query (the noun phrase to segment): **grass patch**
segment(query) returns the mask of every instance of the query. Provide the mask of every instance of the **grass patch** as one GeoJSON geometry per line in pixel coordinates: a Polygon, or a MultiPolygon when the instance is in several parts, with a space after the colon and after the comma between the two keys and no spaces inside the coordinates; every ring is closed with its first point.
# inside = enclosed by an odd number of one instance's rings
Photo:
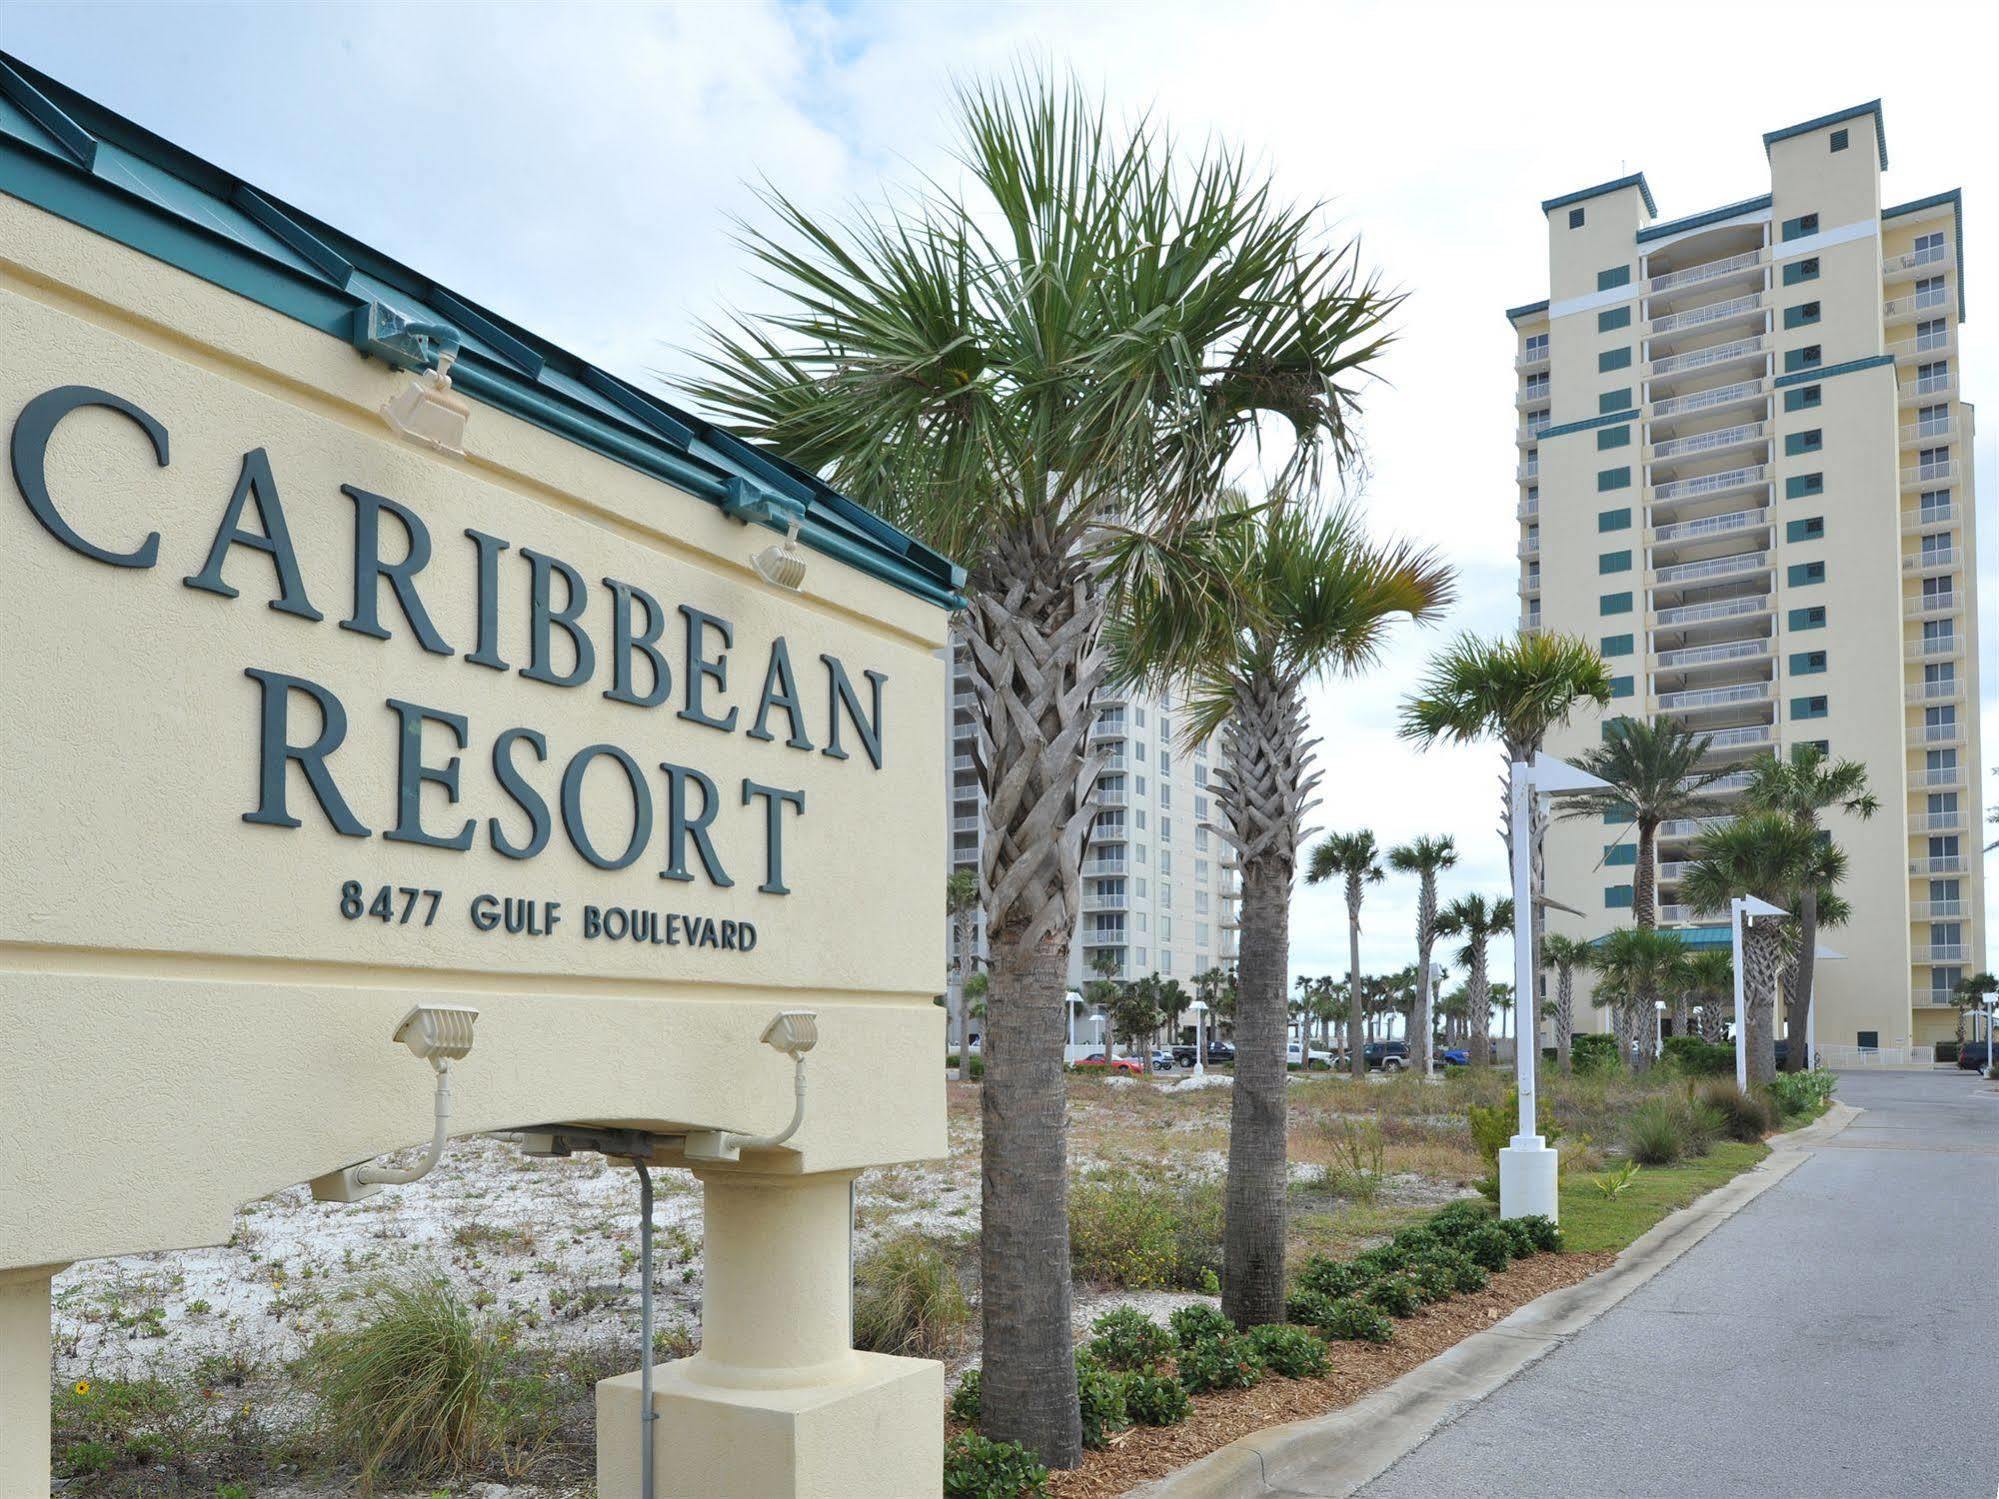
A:
{"type": "Polygon", "coordinates": [[[1568,1251],[1591,1253],[1620,1251],[1668,1215],[1762,1161],[1770,1152],[1762,1143],[1729,1142],[1717,1144],[1707,1156],[1669,1166],[1643,1168],[1623,1191],[1609,1197],[1574,1172],[1564,1175],[1560,1191],[1560,1224],[1568,1251]]]}
{"type": "Polygon", "coordinates": [[[1126,1171],[1109,1171],[1081,1180],[1072,1187],[1069,1204],[1072,1272],[1079,1281],[1132,1288],[1217,1290],[1221,1260],[1224,1188],[1219,1180],[1159,1181],[1126,1171]]]}
{"type": "Polygon", "coordinates": [[[971,1317],[970,1307],[946,1248],[913,1229],[887,1238],[866,1252],[855,1267],[854,1346],[865,1351],[912,1357],[943,1357],[961,1350],[971,1317]]]}

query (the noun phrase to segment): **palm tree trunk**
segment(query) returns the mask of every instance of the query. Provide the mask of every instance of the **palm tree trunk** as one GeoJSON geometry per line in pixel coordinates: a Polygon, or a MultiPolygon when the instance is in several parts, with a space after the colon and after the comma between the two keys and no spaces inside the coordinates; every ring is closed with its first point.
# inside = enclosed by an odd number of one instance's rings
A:
{"type": "MultiPolygon", "coordinates": [[[[1642,817],[1637,820],[1636,835],[1637,845],[1634,878],[1634,925],[1641,930],[1654,930],[1656,926],[1656,819],[1642,817]]],[[[1640,1032],[1654,1024],[1656,995],[1648,978],[1639,987],[1633,998],[1634,1010],[1631,1056],[1637,1073],[1649,1070],[1652,1060],[1651,1037],[1640,1032]]]]}
{"type": "Polygon", "coordinates": [[[1469,1064],[1475,1068],[1484,1068],[1490,1064],[1491,997],[1484,942],[1480,939],[1474,947],[1467,985],[1469,1002],[1466,1026],[1469,1064]]]}
{"type": "Polygon", "coordinates": [[[1432,1073],[1433,1050],[1431,970],[1436,912],[1436,882],[1434,874],[1426,869],[1421,875],[1419,888],[1417,997],[1411,1020],[1410,1045],[1419,1077],[1428,1078],[1432,1073]]]}
{"type": "Polygon", "coordinates": [[[1236,1052],[1227,1176],[1222,1310],[1241,1328],[1283,1320],[1285,1309],[1285,1244],[1287,1228],[1287,1091],[1284,988],[1288,966],[1288,919],[1290,871],[1262,858],[1246,861],[1243,870],[1236,1026],[1236,1052]]]}
{"type": "Polygon", "coordinates": [[[1572,1073],[1573,993],[1573,971],[1565,968],[1558,969],[1555,1025],[1558,1070],[1565,1075],[1572,1073]]]}
{"type": "Polygon", "coordinates": [[[1350,967],[1349,971],[1348,1054],[1350,1077],[1356,1084],[1366,1083],[1364,1052],[1367,1023],[1366,999],[1362,988],[1360,962],[1360,914],[1362,899],[1361,879],[1357,873],[1347,876],[1346,894],[1349,926],[1350,967]]]}
{"type": "Polygon", "coordinates": [[[1805,1042],[1809,1006],[1814,976],[1818,919],[1818,890],[1808,883],[1801,896],[1799,914],[1799,948],[1794,975],[1787,998],[1786,1024],[1789,1041],[1784,1067],[1786,1071],[1805,1071],[1810,1063],[1805,1042]]]}
{"type": "Polygon", "coordinates": [[[1748,1049],[1747,1072],[1752,1083],[1767,1083],[1774,1074],[1774,995],[1780,958],[1774,932],[1761,931],[1752,926],[1744,939],[1744,970],[1747,1035],[1745,1043],[1748,1049]]]}

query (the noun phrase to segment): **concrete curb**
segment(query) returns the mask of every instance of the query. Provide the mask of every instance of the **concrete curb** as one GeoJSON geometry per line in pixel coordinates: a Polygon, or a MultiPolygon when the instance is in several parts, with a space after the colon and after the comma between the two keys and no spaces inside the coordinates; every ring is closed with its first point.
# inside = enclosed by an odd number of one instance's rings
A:
{"type": "Polygon", "coordinates": [[[1132,1499],[1347,1499],[1458,1416],[1556,1348],[1669,1266],[1728,1219],[1799,1167],[1815,1147],[1847,1127],[1862,1111],[1835,1101],[1821,1120],[1770,1141],[1771,1153],[1764,1161],[1666,1218],[1624,1250],[1610,1268],[1584,1281],[1546,1294],[1350,1406],[1322,1416],[1257,1431],[1175,1472],[1132,1491],[1132,1499]]]}

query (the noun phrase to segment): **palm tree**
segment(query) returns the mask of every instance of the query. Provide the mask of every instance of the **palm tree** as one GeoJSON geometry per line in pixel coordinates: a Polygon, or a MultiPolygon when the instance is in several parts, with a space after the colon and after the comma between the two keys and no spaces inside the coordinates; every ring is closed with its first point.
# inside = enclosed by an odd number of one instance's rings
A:
{"type": "Polygon", "coordinates": [[[1397,302],[1360,271],[1356,247],[1322,242],[1317,207],[1286,205],[1237,149],[1211,144],[1192,157],[1151,117],[1120,129],[1082,88],[1022,71],[1008,81],[958,90],[958,172],[899,197],[895,208],[822,221],[774,189],[763,196],[775,226],[743,235],[777,311],[710,330],[693,392],[735,430],[845,487],[891,522],[968,565],[962,621],[977,704],[974,755],[987,802],[980,870],[992,975],[982,1142],[983,1429],[1065,1469],[1081,1455],[1071,1335],[1062,1002],[1100,758],[1087,748],[1094,696],[1109,665],[1101,633],[1119,587],[1171,561],[1173,541],[1208,513],[1237,454],[1276,415],[1288,439],[1280,480],[1310,482],[1326,462],[1349,461],[1358,384],[1388,341],[1383,324],[1397,302]]]}
{"type": "MultiPolygon", "coordinates": [[[[1490,641],[1466,634],[1434,658],[1417,694],[1402,705],[1400,733],[1427,746],[1438,741],[1471,742],[1488,736],[1498,738],[1507,763],[1501,826],[1510,859],[1513,850],[1511,765],[1531,761],[1551,730],[1566,724],[1577,706],[1587,703],[1602,707],[1612,700],[1612,675],[1599,653],[1580,637],[1547,632],[1524,638],[1504,637],[1490,641]]],[[[1530,923],[1534,952],[1529,969],[1539,983],[1544,917],[1540,903],[1544,888],[1544,815],[1536,804],[1530,814],[1531,889],[1534,902],[1530,923]]]]}
{"type": "Polygon", "coordinates": [[[1610,784],[1610,790],[1577,796],[1568,801],[1562,816],[1600,818],[1607,814],[1628,818],[1635,827],[1634,920],[1640,928],[1656,926],[1656,843],[1659,826],[1670,820],[1695,816],[1713,805],[1704,789],[1727,773],[1726,767],[1702,764],[1713,736],[1692,733],[1666,717],[1646,722],[1621,717],[1605,724],[1603,744],[1578,757],[1577,765],[1610,784]]]}
{"type": "MultiPolygon", "coordinates": [[[[965,1023],[965,985],[976,970],[976,918],[979,908],[977,871],[965,868],[952,871],[946,882],[946,905],[952,928],[957,957],[956,970],[949,981],[950,1007],[947,1013],[948,1027],[955,1030],[961,1060],[966,1056],[967,1034],[965,1023]]],[[[961,1076],[970,1076],[969,1061],[961,1067],[961,1076]]]]}
{"type": "Polygon", "coordinates": [[[1675,1034],[1687,1034],[1690,1022],[1688,1007],[1690,1002],[1701,1007],[1701,1039],[1718,1044],[1726,1038],[1727,1015],[1732,1007],[1733,983],[1733,960],[1730,951],[1722,948],[1707,948],[1689,954],[1685,971],[1685,981],[1675,1007],[1675,1034]]]}
{"type": "MultiPolygon", "coordinates": [[[[1751,894],[1783,908],[1813,871],[1821,846],[1816,833],[1781,812],[1749,812],[1703,834],[1694,847],[1695,861],[1681,881],[1683,898],[1703,915],[1726,914],[1731,899],[1751,894]]],[[[1748,1033],[1737,1041],[1746,1048],[1751,1080],[1765,1083],[1774,1072],[1774,992],[1782,956],[1777,918],[1746,918],[1743,939],[1743,980],[1748,1033]]]]}
{"type": "Polygon", "coordinates": [[[1460,985],[1445,993],[1437,1002],[1437,1013],[1444,1023],[1444,1039],[1447,1047],[1455,1040],[1464,1039],[1471,1011],[1470,989],[1465,985],[1460,985]]]}
{"type": "MultiPolygon", "coordinates": [[[[1869,789],[1865,762],[1849,759],[1830,761],[1815,745],[1794,744],[1787,760],[1767,756],[1756,763],[1744,795],[1747,805],[1787,816],[1817,836],[1822,832],[1821,814],[1838,810],[1865,821],[1879,809],[1879,799],[1869,789]]],[[[1785,1070],[1803,1070],[1810,1065],[1803,1044],[1807,1009],[1813,984],[1820,916],[1821,881],[1808,879],[1798,892],[1797,918],[1800,942],[1797,973],[1788,996],[1786,1027],[1793,1040],[1787,1051],[1785,1070]]]]}
{"type": "Polygon", "coordinates": [[[1409,1025],[1413,1059],[1422,1077],[1429,1077],[1432,1070],[1432,1047],[1430,1013],[1432,997],[1430,974],[1431,959],[1437,932],[1437,879],[1440,872],[1455,865],[1457,857],[1454,841],[1450,836],[1435,837],[1424,835],[1388,850],[1388,864],[1398,872],[1416,874],[1419,881],[1416,936],[1417,948],[1415,1009],[1409,1025]]]}
{"type": "Polygon", "coordinates": [[[1309,1001],[1309,1016],[1318,1022],[1320,1035],[1329,1052],[1332,1048],[1333,1027],[1341,1014],[1346,987],[1344,982],[1329,975],[1320,977],[1312,982],[1309,1001]]]}
{"type": "Polygon", "coordinates": [[[1347,1036],[1350,1075],[1356,1083],[1366,1084],[1366,1068],[1361,1058],[1366,1017],[1366,1003],[1361,980],[1359,949],[1361,911],[1366,885],[1379,882],[1385,877],[1373,831],[1363,830],[1329,837],[1312,850],[1306,874],[1307,885],[1316,885],[1338,877],[1343,881],[1349,942],[1349,1005],[1347,1036]]]}
{"type": "Polygon", "coordinates": [[[1319,772],[1306,730],[1305,687],[1323,675],[1356,673],[1373,661],[1395,615],[1427,621],[1450,602],[1452,571],[1430,553],[1400,544],[1374,544],[1350,509],[1325,513],[1280,492],[1262,508],[1208,529],[1186,545],[1189,567],[1136,582],[1110,634],[1118,677],[1180,687],[1187,699],[1181,738],[1196,743],[1220,733],[1227,759],[1211,783],[1219,834],[1240,865],[1239,1008],[1224,1249],[1223,1309],[1240,1327],[1281,1320],[1285,1310],[1286,1076],[1283,1028],[1291,887],[1319,772]]]}
{"type": "Polygon", "coordinates": [[[1572,1045],[1574,1022],[1574,976],[1577,969],[1591,967],[1593,950],[1587,942],[1553,932],[1543,939],[1542,959],[1555,970],[1554,1028],[1558,1068],[1565,1075],[1572,1071],[1572,1045]]]}
{"type": "Polygon", "coordinates": [[[1453,900],[1438,917],[1438,935],[1464,939],[1455,958],[1467,971],[1466,1043],[1471,1067],[1482,1068],[1490,1063],[1491,989],[1488,967],[1489,940],[1510,932],[1514,919],[1514,903],[1509,897],[1489,902],[1483,895],[1471,893],[1453,900]]]}
{"type": "Polygon", "coordinates": [[[1999,977],[1982,971],[1965,977],[1952,992],[1952,998],[1957,1010],[1956,1040],[1961,1048],[1965,1043],[1967,1018],[1972,1011],[1984,1008],[1985,996],[1999,992],[1999,977]]]}
{"type": "Polygon", "coordinates": [[[1601,977],[1595,990],[1596,1003],[1613,1005],[1621,1053],[1628,1059],[1649,1059],[1651,1042],[1648,1030],[1653,1021],[1653,996],[1674,979],[1686,957],[1685,943],[1677,932],[1641,927],[1615,929],[1597,942],[1592,960],[1601,977]]]}

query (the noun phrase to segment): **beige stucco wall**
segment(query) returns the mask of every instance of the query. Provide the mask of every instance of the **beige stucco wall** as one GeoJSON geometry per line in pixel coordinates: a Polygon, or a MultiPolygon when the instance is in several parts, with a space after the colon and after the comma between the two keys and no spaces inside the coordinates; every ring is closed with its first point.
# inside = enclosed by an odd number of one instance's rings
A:
{"type": "MultiPolygon", "coordinates": [[[[772,534],[492,409],[475,406],[464,458],[439,457],[394,436],[373,413],[407,378],[318,332],[0,196],[0,421],[52,386],[92,384],[142,406],[171,434],[168,467],[124,416],[86,409],[63,421],[49,450],[50,489],[77,531],[121,552],[158,531],[156,567],[109,568],[58,544],[9,485],[0,514],[9,585],[0,592],[0,808],[10,855],[0,866],[0,1133],[0,1268],[223,1240],[241,1201],[429,1136],[431,1073],[389,1037],[417,1001],[478,1006],[477,1045],[454,1072],[456,1133],[560,1119],[774,1131],[790,1114],[791,1068],[757,1038],[777,1008],[811,1006],[821,1017],[806,1127],[761,1169],[827,1171],[943,1154],[941,1012],[930,1003],[941,970],[942,612],[816,553],[800,596],[769,588],[746,565],[772,534]],[[592,868],[568,842],[560,817],[538,857],[507,860],[489,843],[488,818],[521,842],[528,818],[494,779],[493,737],[517,725],[546,735],[549,760],[518,752],[524,775],[556,809],[562,768],[586,744],[621,745],[648,774],[656,819],[646,853],[619,873],[592,868]],[[683,602],[733,623],[728,679],[709,699],[742,715],[734,733],[685,722],[680,620],[662,641],[676,679],[667,704],[650,710],[606,700],[611,632],[607,577],[643,586],[670,613],[683,602]],[[244,822],[257,803],[260,691],[246,667],[305,676],[341,698],[350,729],[328,766],[370,838],[340,837],[292,769],[289,830],[244,822]],[[584,686],[560,688],[474,665],[476,555],[466,527],[501,536],[500,652],[516,669],[529,660],[526,547],[564,559],[586,579],[598,670],[584,686]],[[338,627],[353,605],[354,508],[342,484],[390,497],[420,514],[435,547],[419,591],[452,656],[425,653],[385,587],[382,641],[338,627]],[[269,559],[238,546],[225,566],[237,599],[192,589],[248,451],[267,452],[318,623],[275,611],[269,559]],[[459,802],[424,787],[423,825],[441,834],[477,818],[472,848],[459,853],[385,840],[397,817],[398,721],[390,697],[466,716],[459,802]],[[720,789],[714,843],[734,886],[664,880],[664,761],[702,770],[720,789]],[[586,904],[755,923],[755,952],[583,940],[586,904]],[[880,770],[843,720],[846,760],[825,755],[830,698],[820,652],[840,657],[866,706],[868,669],[885,673],[880,770]],[[748,737],[773,638],[788,639],[813,750],[748,737]],[[344,881],[441,890],[433,925],[344,919],[338,903],[344,881]],[[562,924],[542,938],[475,930],[468,907],[480,893],[561,902],[562,924]],[[783,895],[764,893],[764,808],[740,801],[743,779],[805,793],[803,813],[784,813],[783,895]]],[[[616,767],[599,762],[584,781],[583,810],[606,850],[622,849],[632,824],[616,767]]],[[[452,733],[431,722],[421,736],[425,764],[444,765],[452,733]]],[[[314,709],[295,699],[293,740],[313,737],[314,709]]]]}

